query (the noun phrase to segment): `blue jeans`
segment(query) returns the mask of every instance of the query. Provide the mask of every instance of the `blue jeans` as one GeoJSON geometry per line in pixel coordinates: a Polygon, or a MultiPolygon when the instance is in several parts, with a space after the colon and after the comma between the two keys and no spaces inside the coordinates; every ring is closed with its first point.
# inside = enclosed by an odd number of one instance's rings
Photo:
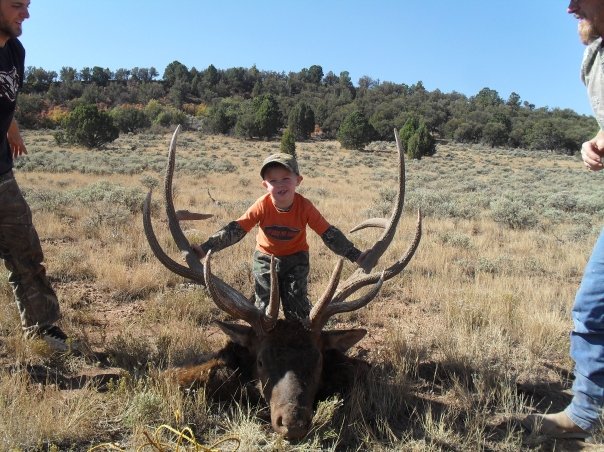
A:
{"type": "Polygon", "coordinates": [[[572,312],[574,327],[570,337],[570,353],[575,363],[573,390],[573,398],[570,405],[566,408],[565,412],[573,422],[585,430],[590,430],[599,424],[599,420],[604,402],[604,228],[595,245],[584,272],[580,287],[576,295],[575,302],[572,312]]]}

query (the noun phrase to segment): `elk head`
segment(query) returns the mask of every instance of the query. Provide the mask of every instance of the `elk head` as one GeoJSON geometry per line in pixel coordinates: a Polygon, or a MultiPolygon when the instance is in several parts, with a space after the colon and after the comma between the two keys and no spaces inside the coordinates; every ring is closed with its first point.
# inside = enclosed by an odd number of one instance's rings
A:
{"type": "Polygon", "coordinates": [[[308,319],[297,321],[278,319],[279,301],[277,278],[273,261],[271,265],[271,295],[266,311],[260,310],[241,293],[213,274],[211,270],[212,252],[208,252],[204,265],[197,258],[180,227],[173,204],[172,187],[178,127],[170,144],[164,187],[166,213],[172,237],[183,254],[188,266],[181,265],[168,256],[161,247],[153,230],[150,211],[151,191],[147,196],[143,208],[143,222],[146,237],[154,254],[162,264],[175,273],[207,288],[215,305],[236,319],[243,320],[247,325],[223,322],[217,324],[232,341],[246,348],[255,359],[254,374],[258,380],[263,396],[269,402],[272,428],[289,439],[303,438],[311,427],[313,405],[321,380],[325,353],[334,351],[344,353],[366,335],[365,329],[323,330],[329,318],[338,313],[354,311],[366,305],[378,294],[383,282],[401,273],[414,255],[421,239],[421,213],[418,214],[415,237],[404,255],[390,266],[380,272],[371,271],[392,241],[403,210],[405,181],[404,156],[396,129],[395,134],[399,159],[399,192],[390,218],[370,219],[355,227],[351,232],[368,227],[384,227],[384,232],[369,251],[362,267],[340,284],[343,259],[338,260],[325,292],[313,306],[308,319]],[[356,300],[347,300],[361,289],[371,286],[356,300]]]}

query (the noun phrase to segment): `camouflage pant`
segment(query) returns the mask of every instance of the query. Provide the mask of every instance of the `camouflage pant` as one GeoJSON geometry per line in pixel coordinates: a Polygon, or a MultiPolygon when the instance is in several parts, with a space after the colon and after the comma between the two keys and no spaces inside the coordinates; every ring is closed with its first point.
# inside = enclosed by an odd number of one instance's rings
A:
{"type": "MultiPolygon", "coordinates": [[[[307,294],[307,285],[309,270],[309,252],[300,252],[289,256],[275,257],[276,270],[278,275],[280,296],[283,310],[285,317],[289,319],[303,319],[308,317],[311,307],[307,294]]],[[[263,310],[267,307],[270,295],[270,264],[271,256],[255,250],[253,258],[253,272],[255,280],[255,305],[263,310]]]]}
{"type": "Polygon", "coordinates": [[[42,264],[43,254],[38,235],[32,223],[32,217],[30,209],[22,194],[16,181],[11,172],[0,176],[0,256],[9,272],[8,280],[13,290],[22,325],[25,330],[33,330],[38,327],[50,325],[57,321],[60,315],[58,300],[55,293],[46,277],[45,268],[42,264]]]}

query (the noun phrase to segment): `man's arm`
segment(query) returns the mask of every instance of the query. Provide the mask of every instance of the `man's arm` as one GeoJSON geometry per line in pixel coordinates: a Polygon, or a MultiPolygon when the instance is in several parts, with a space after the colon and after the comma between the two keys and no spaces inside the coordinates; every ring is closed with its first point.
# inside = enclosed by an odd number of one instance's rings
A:
{"type": "Polygon", "coordinates": [[[602,159],[604,155],[604,130],[600,130],[595,137],[583,144],[581,150],[581,156],[586,167],[592,171],[601,171],[604,167],[602,159]]]}
{"type": "Polygon", "coordinates": [[[8,143],[10,147],[13,157],[16,158],[22,155],[27,154],[27,150],[22,138],[20,132],[18,125],[15,119],[13,118],[9,126],[7,134],[8,143]]]}

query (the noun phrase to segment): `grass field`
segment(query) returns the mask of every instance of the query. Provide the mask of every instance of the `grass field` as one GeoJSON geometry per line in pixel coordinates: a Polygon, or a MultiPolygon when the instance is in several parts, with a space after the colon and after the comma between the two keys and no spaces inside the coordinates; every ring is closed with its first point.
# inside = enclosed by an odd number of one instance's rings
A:
{"type": "MultiPolygon", "coordinates": [[[[386,283],[379,297],[361,310],[332,319],[327,327],[366,327],[370,332],[350,353],[372,364],[367,384],[355,388],[346,400],[332,399],[320,402],[310,435],[301,442],[290,443],[271,432],[264,406],[242,402],[219,406],[199,393],[182,392],[159,371],[189,362],[218,348],[226,340],[211,322],[225,318],[203,291],[169,272],[154,258],[143,234],[141,204],[149,188],[154,188],[154,223],[162,243],[175,260],[181,260],[167,230],[160,194],[170,135],[124,135],[102,151],[57,147],[50,133],[25,132],[29,155],[17,164],[17,179],[30,204],[45,254],[48,274],[61,300],[63,330],[92,349],[109,355],[109,368],[76,357],[51,355],[42,343],[23,340],[12,293],[3,273],[0,281],[0,450],[138,450],[175,450],[186,441],[161,425],[167,425],[179,432],[188,426],[199,443],[209,446],[225,438],[219,449],[299,451],[314,450],[439,451],[594,450],[594,446],[573,442],[542,442],[523,433],[516,420],[525,413],[560,410],[569,402],[573,365],[568,355],[571,305],[585,264],[604,219],[603,174],[586,172],[577,156],[440,144],[434,156],[407,162],[406,208],[395,241],[380,263],[386,265],[404,252],[413,236],[417,208],[424,212],[424,234],[417,254],[402,275],[386,283]]],[[[186,132],[179,136],[175,182],[175,207],[215,214],[210,220],[182,223],[191,242],[199,242],[239,215],[263,192],[258,171],[263,157],[279,150],[278,142],[250,141],[186,132]]],[[[373,143],[367,152],[342,150],[337,142],[321,141],[296,144],[303,181],[300,192],[312,200],[331,223],[346,231],[368,217],[388,215],[397,185],[395,143],[373,143]]],[[[240,243],[217,254],[213,271],[245,294],[252,294],[251,259],[255,234],[250,234],[240,243]]],[[[317,300],[327,283],[337,257],[310,231],[311,254],[310,297],[317,300]]],[[[375,232],[362,231],[349,237],[363,250],[377,237],[375,232]]]]}

